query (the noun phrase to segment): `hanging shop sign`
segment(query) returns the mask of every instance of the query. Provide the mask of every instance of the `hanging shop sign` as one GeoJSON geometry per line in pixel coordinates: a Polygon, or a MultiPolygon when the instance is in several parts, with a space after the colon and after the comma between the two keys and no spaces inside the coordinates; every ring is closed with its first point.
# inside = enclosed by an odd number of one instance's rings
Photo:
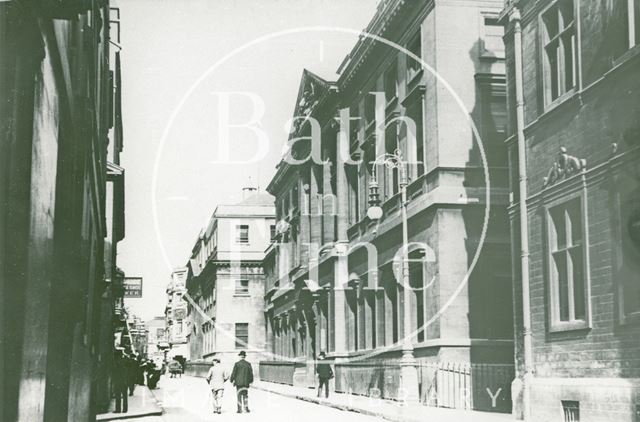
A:
{"type": "Polygon", "coordinates": [[[124,298],[142,298],[142,277],[124,277],[124,298]]]}

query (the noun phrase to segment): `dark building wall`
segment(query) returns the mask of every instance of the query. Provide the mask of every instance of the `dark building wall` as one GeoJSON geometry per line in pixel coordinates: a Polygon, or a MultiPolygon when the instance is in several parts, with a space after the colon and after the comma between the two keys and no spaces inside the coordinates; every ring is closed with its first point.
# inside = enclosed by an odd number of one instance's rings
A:
{"type": "MultiPolygon", "coordinates": [[[[544,35],[545,27],[540,15],[554,5],[553,1],[521,2],[525,129],[528,185],[531,306],[535,379],[533,383],[532,412],[534,421],[547,420],[562,411],[561,399],[580,402],[580,420],[633,420],[640,375],[640,326],[633,316],[624,317],[625,296],[638,294],[631,286],[634,277],[637,284],[639,247],[628,242],[629,215],[638,205],[640,180],[635,167],[639,157],[638,116],[640,112],[639,51],[637,47],[628,48],[625,21],[620,9],[628,2],[575,1],[576,31],[576,88],[551,103],[544,98],[550,79],[545,68],[544,35]],[[555,284],[551,214],[555,206],[561,206],[574,196],[581,204],[580,216],[584,264],[580,266],[585,284],[586,322],[580,326],[558,328],[553,315],[555,284]],[[562,166],[561,146],[570,157],[575,157],[580,168],[563,176],[553,170],[554,166],[562,166]]],[[[517,360],[522,370],[522,308],[519,271],[519,245],[517,195],[517,167],[515,138],[508,139],[512,167],[511,180],[513,202],[510,212],[513,231],[513,255],[518,265],[514,271],[517,342],[517,360]]],[[[513,35],[511,31],[506,37],[509,108],[515,110],[514,88],[513,35]]],[[[510,133],[514,134],[515,122],[511,112],[510,133]]]]}
{"type": "Polygon", "coordinates": [[[2,276],[3,295],[2,342],[4,364],[2,398],[4,420],[56,421],[65,420],[93,420],[96,410],[94,367],[99,355],[106,360],[110,350],[103,351],[98,333],[111,329],[111,321],[101,327],[102,295],[107,287],[104,280],[103,250],[105,212],[106,152],[110,107],[104,99],[111,95],[109,80],[108,34],[109,8],[107,3],[89,2],[74,5],[46,4],[29,7],[20,2],[4,2],[0,8],[2,51],[0,85],[3,99],[1,113],[2,176],[1,180],[2,276]]]}

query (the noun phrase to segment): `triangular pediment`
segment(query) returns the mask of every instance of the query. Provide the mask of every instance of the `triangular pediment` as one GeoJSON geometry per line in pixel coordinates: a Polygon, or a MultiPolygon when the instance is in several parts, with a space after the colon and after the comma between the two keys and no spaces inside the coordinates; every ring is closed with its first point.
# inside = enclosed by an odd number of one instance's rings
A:
{"type": "Polygon", "coordinates": [[[297,132],[305,120],[303,117],[308,117],[312,112],[315,107],[330,88],[332,84],[307,69],[304,69],[302,75],[294,110],[293,116],[298,118],[294,120],[293,129],[293,133],[297,132]]]}

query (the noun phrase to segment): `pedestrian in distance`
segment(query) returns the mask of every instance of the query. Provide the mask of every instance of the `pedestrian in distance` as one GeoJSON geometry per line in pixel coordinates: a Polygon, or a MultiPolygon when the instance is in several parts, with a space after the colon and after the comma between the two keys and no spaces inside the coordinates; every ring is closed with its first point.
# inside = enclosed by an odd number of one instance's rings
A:
{"type": "Polygon", "coordinates": [[[228,374],[220,362],[219,358],[213,358],[212,365],[207,374],[206,378],[211,390],[213,398],[213,412],[221,415],[221,403],[224,391],[224,384],[229,378],[228,374]]]}
{"type": "Polygon", "coordinates": [[[134,355],[126,355],[125,358],[126,371],[127,381],[129,396],[133,396],[137,378],[137,364],[133,356],[134,355]]]}
{"type": "Polygon", "coordinates": [[[318,375],[319,383],[317,395],[319,397],[321,397],[321,393],[324,386],[325,399],[329,397],[329,380],[334,377],[333,371],[329,363],[323,362],[326,358],[326,355],[324,351],[320,352],[318,359],[320,361],[316,367],[316,372],[318,375]]]}
{"type": "Polygon", "coordinates": [[[113,372],[113,385],[115,396],[115,413],[128,413],[128,400],[127,391],[128,387],[127,368],[127,364],[122,349],[116,349],[113,372]]]}
{"type": "Polygon", "coordinates": [[[144,360],[140,354],[137,356],[136,363],[136,383],[139,385],[145,385],[145,370],[146,364],[144,360]]]}
{"type": "Polygon", "coordinates": [[[230,378],[231,383],[236,387],[237,397],[237,413],[250,412],[248,404],[248,390],[253,380],[253,372],[251,364],[246,361],[246,352],[242,350],[239,354],[240,359],[235,363],[230,378]]]}
{"type": "Polygon", "coordinates": [[[153,361],[149,361],[147,368],[147,385],[151,390],[156,388],[161,376],[161,369],[153,361]]]}
{"type": "Polygon", "coordinates": [[[170,374],[170,378],[176,378],[177,376],[181,377],[182,371],[182,365],[178,361],[174,359],[168,365],[169,372],[170,374]]]}

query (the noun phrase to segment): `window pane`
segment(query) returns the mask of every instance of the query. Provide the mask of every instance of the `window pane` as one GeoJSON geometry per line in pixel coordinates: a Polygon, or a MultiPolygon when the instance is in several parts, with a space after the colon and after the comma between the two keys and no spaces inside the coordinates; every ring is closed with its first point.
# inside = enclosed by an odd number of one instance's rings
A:
{"type": "Polygon", "coordinates": [[[543,22],[545,26],[548,38],[549,39],[555,37],[558,33],[558,14],[556,6],[552,6],[543,16],[543,22]]]}
{"type": "Polygon", "coordinates": [[[386,100],[388,103],[392,99],[397,96],[397,67],[395,61],[385,73],[384,87],[386,100]]]}
{"type": "Polygon", "coordinates": [[[629,33],[630,29],[629,25],[630,23],[628,0],[612,2],[610,15],[607,17],[610,23],[609,27],[603,35],[605,38],[609,40],[608,46],[608,50],[610,50],[613,58],[618,58],[627,51],[630,47],[629,43],[630,37],[629,33]]]}
{"type": "Polygon", "coordinates": [[[236,280],[235,293],[238,294],[248,294],[249,292],[249,280],[247,279],[243,279],[239,280],[236,280]]]}
{"type": "MultiPolygon", "coordinates": [[[[376,96],[368,92],[364,99],[365,105],[365,120],[367,124],[373,122],[375,118],[375,106],[376,96]]],[[[373,88],[371,92],[376,91],[373,88]]]]}
{"type": "Polygon", "coordinates": [[[242,349],[247,347],[248,343],[248,323],[235,323],[235,335],[236,339],[235,346],[236,349],[242,349]]]}
{"type": "Polygon", "coordinates": [[[574,304],[575,308],[574,313],[576,320],[584,320],[586,315],[585,308],[585,287],[583,265],[584,267],[583,258],[583,254],[582,247],[574,247],[571,251],[571,255],[573,274],[573,286],[574,304]]]}
{"type": "Polygon", "coordinates": [[[563,24],[562,27],[563,29],[568,27],[572,23],[574,19],[574,11],[573,0],[559,0],[558,5],[562,19],[563,24]]]}
{"type": "Polygon", "coordinates": [[[566,248],[567,243],[566,240],[566,226],[564,213],[564,209],[560,207],[555,207],[557,208],[552,209],[550,213],[552,219],[551,236],[551,242],[552,252],[566,248]]]}
{"type": "Polygon", "coordinates": [[[415,126],[409,125],[407,133],[409,137],[416,145],[416,163],[412,163],[409,165],[415,165],[417,170],[417,175],[420,176],[424,173],[424,143],[422,129],[422,103],[418,102],[407,110],[408,117],[412,120],[415,126]]]}
{"type": "Polygon", "coordinates": [[[557,40],[550,45],[546,47],[546,52],[548,61],[549,71],[548,80],[550,84],[550,88],[551,100],[555,100],[559,95],[559,88],[558,77],[559,73],[558,68],[559,63],[557,58],[558,54],[558,47],[557,40]]]}
{"type": "Polygon", "coordinates": [[[575,75],[574,74],[574,48],[575,38],[574,34],[571,32],[563,36],[563,40],[562,38],[564,53],[564,64],[565,92],[573,88],[574,84],[575,75]]]}
{"type": "Polygon", "coordinates": [[[570,229],[572,245],[576,245],[581,244],[582,240],[582,225],[581,206],[579,200],[574,200],[571,204],[567,206],[567,213],[570,225],[571,225],[570,229]]]}
{"type": "Polygon", "coordinates": [[[567,272],[567,265],[565,252],[558,252],[553,254],[553,259],[555,266],[555,278],[557,281],[557,289],[559,316],[559,321],[568,321],[569,319],[568,287],[567,272]]]}
{"type": "MultiPolygon", "coordinates": [[[[408,81],[410,81],[416,73],[420,70],[422,66],[420,62],[416,60],[411,57],[407,56],[407,71],[408,81]]],[[[421,58],[421,44],[420,33],[417,33],[407,46],[407,49],[412,53],[419,58],[421,58]]]]}

